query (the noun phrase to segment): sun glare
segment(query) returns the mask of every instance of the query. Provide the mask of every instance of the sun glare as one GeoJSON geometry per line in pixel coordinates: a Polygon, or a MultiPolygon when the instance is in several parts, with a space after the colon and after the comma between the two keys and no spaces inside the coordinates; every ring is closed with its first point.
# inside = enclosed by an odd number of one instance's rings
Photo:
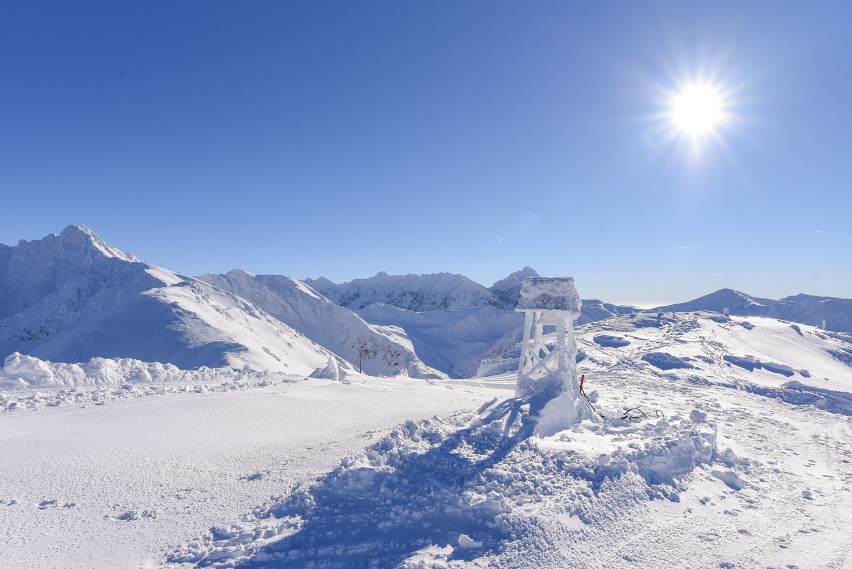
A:
{"type": "Polygon", "coordinates": [[[718,90],[711,85],[696,83],[685,87],[672,98],[671,116],[675,126],[680,132],[690,137],[698,137],[713,133],[721,123],[724,115],[722,98],[718,90]]]}

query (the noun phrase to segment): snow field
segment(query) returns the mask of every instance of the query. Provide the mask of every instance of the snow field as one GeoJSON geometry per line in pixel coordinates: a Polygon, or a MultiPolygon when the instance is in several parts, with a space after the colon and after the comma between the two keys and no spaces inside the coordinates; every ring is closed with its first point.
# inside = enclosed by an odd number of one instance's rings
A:
{"type": "MultiPolygon", "coordinates": [[[[336,469],[285,496],[268,501],[245,516],[169,552],[168,559],[177,566],[243,567],[552,567],[847,567],[851,559],[847,529],[852,521],[852,496],[847,485],[852,479],[852,423],[849,416],[711,382],[694,382],[647,374],[614,361],[609,372],[599,367],[592,377],[600,395],[596,407],[610,419],[585,422],[550,438],[504,439],[502,420],[487,421],[498,401],[481,406],[482,414],[464,413],[447,419],[409,420],[379,442],[342,461],[336,469]],[[627,408],[640,407],[650,418],[639,421],[618,420],[627,408]]],[[[500,378],[507,385],[514,376],[500,378]]]]}
{"type": "Polygon", "coordinates": [[[409,420],[478,407],[483,397],[506,393],[502,389],[354,375],[340,381],[308,380],[235,390],[188,392],[167,390],[148,397],[110,400],[107,405],[66,405],[34,411],[21,410],[0,415],[0,525],[4,528],[0,568],[104,568],[156,566],[164,561],[166,550],[252,511],[255,506],[333,468],[343,456],[356,453],[393,426],[409,420]]]}
{"type": "MultiPolygon", "coordinates": [[[[849,365],[834,355],[850,348],[844,338],[810,327],[761,318],[729,318],[707,313],[624,316],[578,328],[579,371],[587,376],[585,388],[604,419],[586,422],[548,438],[505,438],[500,409],[510,408],[515,375],[436,382],[351,375],[342,380],[275,381],[261,374],[232,377],[220,369],[222,377],[195,383],[187,376],[166,384],[120,380],[124,364],[116,363],[116,382],[84,380],[84,387],[6,389],[2,397],[17,404],[0,419],[0,520],[7,545],[0,567],[137,567],[146,565],[233,567],[590,567],[848,567],[852,562],[847,528],[852,524],[852,379],[849,365]],[[41,409],[39,403],[62,393],[71,404],[41,409]],[[602,334],[629,340],[616,348],[594,342],[602,334]],[[751,371],[724,356],[763,362],[751,371]],[[77,406],[86,396],[102,405],[77,406]]],[[[62,365],[21,359],[21,365],[50,373],[32,376],[33,385],[67,385],[80,378],[62,365]]]]}

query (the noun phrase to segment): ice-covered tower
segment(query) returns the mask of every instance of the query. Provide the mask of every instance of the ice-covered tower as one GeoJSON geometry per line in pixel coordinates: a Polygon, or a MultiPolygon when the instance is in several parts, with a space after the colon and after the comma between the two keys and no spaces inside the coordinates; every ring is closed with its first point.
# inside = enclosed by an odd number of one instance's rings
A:
{"type": "Polygon", "coordinates": [[[572,277],[553,278],[527,277],[522,284],[519,302],[515,310],[525,312],[524,331],[517,383],[516,394],[517,398],[528,398],[536,404],[530,406],[540,409],[538,423],[535,430],[536,434],[547,436],[591,416],[588,406],[581,400],[576,364],[577,351],[573,323],[580,315],[581,303],[572,277]],[[555,344],[549,349],[543,342],[545,327],[555,328],[555,344]]]}

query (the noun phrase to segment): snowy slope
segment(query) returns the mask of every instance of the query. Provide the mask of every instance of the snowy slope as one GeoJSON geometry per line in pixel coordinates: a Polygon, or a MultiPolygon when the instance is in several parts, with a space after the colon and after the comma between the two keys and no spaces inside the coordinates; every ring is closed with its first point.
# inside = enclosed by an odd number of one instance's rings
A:
{"type": "Polygon", "coordinates": [[[389,275],[383,271],[373,277],[354,280],[346,283],[336,284],[324,278],[304,280],[313,288],[337,304],[356,310],[372,303],[380,303],[412,311],[420,312],[434,310],[459,310],[481,306],[502,307],[502,303],[491,291],[462,275],[446,273],[415,275],[389,275]]]}
{"type": "MultiPolygon", "coordinates": [[[[645,373],[727,384],[749,383],[769,387],[778,387],[790,381],[817,389],[852,391],[852,337],[841,333],[827,332],[817,328],[764,317],[726,317],[714,312],[690,312],[686,313],[637,313],[586,324],[576,328],[580,367],[613,366],[629,367],[645,373]]],[[[514,346],[501,354],[508,364],[513,361],[517,370],[518,347],[514,346]]],[[[552,334],[545,339],[553,342],[552,334]]]]}
{"type": "Polygon", "coordinates": [[[359,310],[358,314],[372,324],[387,327],[398,327],[411,343],[419,358],[434,368],[441,370],[453,377],[470,377],[475,373],[482,358],[489,354],[504,336],[510,335],[512,346],[519,340],[524,317],[521,313],[511,312],[488,306],[453,311],[435,310],[424,312],[415,312],[374,302],[359,310]]]}
{"type": "Polygon", "coordinates": [[[254,305],[351,363],[357,369],[359,362],[359,349],[365,356],[361,365],[364,372],[373,375],[394,375],[401,374],[413,377],[445,377],[443,373],[429,367],[418,358],[410,342],[384,331],[381,327],[371,326],[349,309],[333,303],[302,282],[289,277],[269,275],[253,275],[241,270],[233,270],[224,275],[204,275],[197,278],[218,288],[235,294],[250,301],[254,305]]]}
{"type": "MultiPolygon", "coordinates": [[[[525,406],[512,399],[514,376],[432,382],[348,375],[345,381],[308,380],[221,391],[155,391],[155,396],[122,399],[78,397],[55,408],[13,406],[0,421],[0,521],[6,529],[3,561],[14,568],[150,566],[235,568],[358,567],[505,567],[538,569],[634,567],[777,567],[842,568],[850,564],[848,528],[852,521],[852,344],[849,336],[766,318],[723,318],[714,312],[623,316],[581,326],[577,331],[586,390],[605,419],[588,421],[548,438],[521,438],[503,422],[525,406]],[[82,408],[73,401],[97,402],[82,408]]],[[[0,393],[1,397],[37,401],[28,389],[0,393]]]]}
{"type": "Polygon", "coordinates": [[[221,291],[200,281],[145,263],[108,245],[90,230],[81,226],[69,226],[62,233],[0,249],[0,359],[17,352],[57,362],[83,362],[95,357],[132,359],[173,364],[181,368],[229,366],[306,373],[326,363],[330,354],[301,335],[235,295],[221,291]]]}
{"type": "MultiPolygon", "coordinates": [[[[545,438],[520,438],[504,430],[504,419],[523,406],[511,399],[486,401],[479,409],[453,417],[407,422],[364,451],[343,459],[338,467],[307,486],[298,487],[170,552],[166,558],[176,567],[348,567],[375,566],[411,569],[425,567],[602,568],[619,567],[849,567],[848,526],[852,521],[852,494],[846,486],[852,475],[852,368],[828,352],[852,347],[847,338],[764,318],[726,320],[710,313],[615,318],[581,327],[579,340],[586,353],[579,366],[586,375],[586,389],[602,417],[545,438]],[[723,358],[728,355],[752,356],[770,366],[750,371],[723,358]],[[801,369],[786,377],[781,366],[801,369]]],[[[511,388],[512,376],[499,376],[486,383],[460,382],[476,390],[503,382],[511,388]]]]}
{"type": "Polygon", "coordinates": [[[9,569],[103,569],[160,567],[167,550],[217,526],[221,529],[260,502],[333,469],[342,457],[357,452],[400,422],[456,412],[480,404],[480,398],[497,396],[499,390],[466,391],[445,382],[412,381],[406,378],[376,378],[356,375],[343,382],[322,380],[272,381],[245,388],[243,378],[224,385],[193,385],[194,390],[173,391],[170,385],[136,387],[155,390],[153,395],[115,400],[95,389],[95,398],[82,388],[70,392],[71,399],[86,401],[33,410],[21,409],[0,414],[0,523],[3,528],[0,568],[9,569]]]}
{"type": "Polygon", "coordinates": [[[751,316],[766,316],[820,327],[824,319],[827,330],[846,332],[852,332],[852,299],[844,299],[801,294],[777,300],[758,298],[730,289],[722,289],[713,293],[688,302],[660,307],[653,310],[663,312],[714,311],[722,313],[728,307],[730,315],[751,316]]]}

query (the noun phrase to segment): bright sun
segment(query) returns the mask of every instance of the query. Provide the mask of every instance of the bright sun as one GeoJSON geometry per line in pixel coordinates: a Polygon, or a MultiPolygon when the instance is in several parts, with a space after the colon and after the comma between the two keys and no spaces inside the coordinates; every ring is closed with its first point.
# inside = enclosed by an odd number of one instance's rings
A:
{"type": "Polygon", "coordinates": [[[692,137],[698,137],[712,133],[721,123],[724,115],[722,98],[718,90],[709,84],[697,83],[685,87],[673,97],[671,115],[676,128],[685,135],[692,137]]]}

